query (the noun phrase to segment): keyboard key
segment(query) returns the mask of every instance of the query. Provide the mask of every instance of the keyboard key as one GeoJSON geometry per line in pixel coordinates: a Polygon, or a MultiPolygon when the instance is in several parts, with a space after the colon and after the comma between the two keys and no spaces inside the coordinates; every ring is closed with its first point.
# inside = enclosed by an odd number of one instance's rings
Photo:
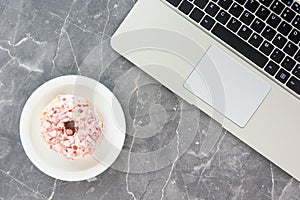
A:
{"type": "Polygon", "coordinates": [[[210,30],[213,26],[215,22],[215,20],[210,17],[211,16],[206,15],[201,22],[201,25],[208,30],[210,30]]]}
{"type": "Polygon", "coordinates": [[[256,13],[256,17],[257,16],[263,20],[267,19],[267,18],[271,12],[265,7],[264,6],[260,6],[256,13]]]}
{"type": "Polygon", "coordinates": [[[231,5],[233,2],[233,0],[219,0],[218,5],[219,5],[223,8],[227,10],[231,5]]]}
{"type": "Polygon", "coordinates": [[[294,43],[298,44],[298,43],[300,40],[300,32],[298,30],[294,29],[293,29],[289,35],[288,38],[294,42],[294,43]]]}
{"type": "Polygon", "coordinates": [[[202,9],[207,5],[208,1],[209,0],[194,0],[194,4],[200,8],[202,9]]]}
{"type": "Polygon", "coordinates": [[[296,61],[300,62],[300,49],[294,57],[296,61]]]}
{"type": "Polygon", "coordinates": [[[212,28],[212,33],[219,38],[239,52],[247,58],[253,62],[260,67],[264,67],[268,60],[269,59],[254,48],[249,45],[248,43],[241,39],[233,33],[218,23],[217,23],[213,29],[212,28]]]}
{"type": "Polygon", "coordinates": [[[279,24],[281,20],[278,16],[273,13],[272,13],[267,20],[267,22],[271,27],[276,28],[279,24]]]}
{"type": "Polygon", "coordinates": [[[167,0],[167,2],[168,2],[172,5],[176,7],[180,4],[182,0],[167,0]]]}
{"type": "Polygon", "coordinates": [[[272,28],[268,26],[267,26],[262,33],[262,36],[268,40],[271,41],[274,37],[276,33],[276,31],[272,28]]]}
{"type": "Polygon", "coordinates": [[[256,18],[251,25],[251,28],[257,32],[259,33],[264,29],[265,25],[265,23],[260,20],[261,19],[256,18]]]}
{"type": "Polygon", "coordinates": [[[285,83],[288,79],[290,76],[290,75],[286,70],[282,69],[280,69],[276,76],[276,79],[280,81],[281,83],[285,83]]]}
{"type": "Polygon", "coordinates": [[[240,36],[244,39],[247,40],[249,38],[253,31],[249,28],[247,26],[243,25],[239,31],[238,34],[240,36]]]}
{"type": "Polygon", "coordinates": [[[296,13],[300,13],[300,4],[295,2],[292,7],[292,8],[296,13]]]}
{"type": "Polygon", "coordinates": [[[285,55],[283,52],[278,49],[275,49],[271,55],[270,58],[275,61],[275,62],[279,64],[283,59],[285,55]]]}
{"type": "Polygon", "coordinates": [[[204,16],[204,12],[199,9],[200,8],[195,7],[191,13],[190,16],[191,20],[192,18],[195,22],[199,23],[203,16],[204,16]]]}
{"type": "Polygon", "coordinates": [[[298,64],[293,71],[293,73],[296,77],[300,79],[300,64],[298,64]]]}
{"type": "Polygon", "coordinates": [[[270,6],[271,10],[275,12],[275,13],[279,15],[282,11],[284,8],[284,4],[281,3],[277,0],[275,0],[271,6],[271,8],[270,6]]]}
{"type": "Polygon", "coordinates": [[[294,18],[296,14],[290,9],[288,8],[284,8],[286,9],[282,12],[281,17],[286,20],[286,21],[291,22],[293,18],[294,18]]]}
{"type": "Polygon", "coordinates": [[[258,1],[256,0],[248,0],[246,4],[245,5],[246,8],[252,12],[255,12],[259,5],[258,1]]]}
{"type": "Polygon", "coordinates": [[[213,17],[216,15],[220,8],[215,4],[211,2],[212,3],[209,3],[205,10],[205,12],[212,16],[213,17]]]}
{"type": "Polygon", "coordinates": [[[261,51],[266,55],[267,55],[267,56],[271,54],[271,53],[274,48],[274,46],[267,41],[264,41],[260,48],[258,49],[261,51]]]}
{"type": "Polygon", "coordinates": [[[294,77],[291,77],[287,84],[287,88],[288,87],[292,90],[299,95],[300,95],[300,81],[294,77]]]}
{"type": "Polygon", "coordinates": [[[234,32],[236,32],[239,28],[241,26],[241,22],[236,19],[237,18],[232,17],[229,22],[228,21],[227,27],[234,32]]]}
{"type": "Polygon", "coordinates": [[[287,39],[283,36],[281,34],[277,34],[274,39],[272,43],[278,47],[281,48],[283,48],[287,41],[287,39]]]}
{"type": "Polygon", "coordinates": [[[235,1],[242,5],[247,1],[245,0],[237,0],[235,1]]]}
{"type": "Polygon", "coordinates": [[[279,69],[280,68],[277,64],[272,61],[270,61],[266,66],[264,70],[267,72],[272,76],[274,76],[279,69]]]}
{"type": "Polygon", "coordinates": [[[244,11],[240,18],[242,22],[243,22],[248,25],[250,25],[254,18],[254,15],[252,14],[248,11],[244,11]]]}
{"type": "Polygon", "coordinates": [[[272,2],[272,0],[259,0],[262,4],[268,7],[269,7],[269,6],[272,2]]]}
{"type": "Polygon", "coordinates": [[[181,11],[185,14],[186,14],[186,15],[190,13],[193,8],[193,4],[186,0],[185,0],[180,4],[179,9],[181,11]]]}
{"type": "Polygon", "coordinates": [[[216,21],[217,19],[220,23],[225,24],[226,24],[230,17],[230,16],[226,11],[222,10],[221,10],[216,17],[216,21]]]}
{"type": "Polygon", "coordinates": [[[258,48],[259,47],[263,40],[263,38],[258,35],[259,34],[254,33],[249,40],[249,43],[253,45],[253,46],[258,48]]]}
{"type": "Polygon", "coordinates": [[[243,9],[239,4],[235,3],[234,3],[229,10],[229,14],[230,13],[236,17],[239,17],[241,14],[243,10],[243,9]]]}
{"type": "Polygon", "coordinates": [[[296,45],[295,45],[289,41],[286,45],[283,50],[285,50],[283,51],[291,56],[294,56],[295,52],[296,54],[297,49],[298,49],[296,45]]]}
{"type": "Polygon", "coordinates": [[[298,16],[300,15],[296,16],[292,23],[292,25],[298,29],[299,31],[300,29],[300,16],[298,16]]]}
{"type": "Polygon", "coordinates": [[[277,30],[284,35],[287,36],[290,31],[291,31],[292,27],[292,26],[288,24],[284,21],[282,21],[277,30]]]}
{"type": "Polygon", "coordinates": [[[288,56],[282,61],[281,66],[285,68],[286,70],[291,71],[294,67],[296,63],[295,61],[288,56]]]}
{"type": "Polygon", "coordinates": [[[288,6],[290,6],[291,5],[293,1],[291,0],[281,0],[282,2],[288,6]]]}

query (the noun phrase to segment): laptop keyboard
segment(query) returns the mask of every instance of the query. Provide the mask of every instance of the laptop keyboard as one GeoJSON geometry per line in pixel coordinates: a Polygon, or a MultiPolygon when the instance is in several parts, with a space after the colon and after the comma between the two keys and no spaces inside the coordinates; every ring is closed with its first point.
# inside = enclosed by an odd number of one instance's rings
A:
{"type": "Polygon", "coordinates": [[[218,38],[229,45],[244,56],[254,63],[272,77],[272,79],[278,83],[298,97],[300,97],[300,50],[299,46],[300,36],[300,4],[291,0],[164,0],[175,9],[185,15],[218,38]]]}

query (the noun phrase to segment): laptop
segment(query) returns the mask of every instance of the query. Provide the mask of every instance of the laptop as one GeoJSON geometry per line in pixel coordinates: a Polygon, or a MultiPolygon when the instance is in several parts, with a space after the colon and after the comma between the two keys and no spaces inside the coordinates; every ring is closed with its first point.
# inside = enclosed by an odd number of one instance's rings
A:
{"type": "Polygon", "coordinates": [[[300,44],[300,1],[286,0],[139,0],[112,37],[111,42],[112,47],[123,56],[189,103],[194,105],[220,123],[227,130],[295,178],[300,181],[300,44]]]}

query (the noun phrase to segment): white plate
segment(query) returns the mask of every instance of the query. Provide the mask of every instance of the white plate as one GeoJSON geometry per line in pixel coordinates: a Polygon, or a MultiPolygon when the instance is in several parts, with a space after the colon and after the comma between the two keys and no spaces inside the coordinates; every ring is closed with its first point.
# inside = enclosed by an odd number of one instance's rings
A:
{"type": "Polygon", "coordinates": [[[70,181],[78,181],[90,179],[104,172],[115,161],[122,149],[124,143],[126,131],[126,126],[124,114],[120,103],[110,90],[100,83],[87,77],[71,75],[56,78],[47,82],[38,88],[28,99],[23,109],[20,121],[20,136],[23,147],[27,155],[34,165],[47,175],[61,180],[70,181]],[[71,94],[80,96],[86,99],[92,104],[104,123],[104,133],[100,139],[95,152],[91,157],[75,160],[68,160],[61,155],[54,151],[49,149],[46,142],[43,141],[40,134],[40,116],[46,105],[58,95],[71,94]]]}

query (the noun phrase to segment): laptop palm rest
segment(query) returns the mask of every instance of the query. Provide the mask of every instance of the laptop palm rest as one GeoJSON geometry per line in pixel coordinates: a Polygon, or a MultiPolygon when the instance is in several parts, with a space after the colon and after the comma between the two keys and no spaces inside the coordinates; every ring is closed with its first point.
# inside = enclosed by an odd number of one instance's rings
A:
{"type": "Polygon", "coordinates": [[[236,61],[222,50],[215,46],[211,46],[202,58],[184,84],[184,87],[192,93],[239,126],[243,128],[261,104],[271,89],[270,84],[259,77],[236,61]]]}

